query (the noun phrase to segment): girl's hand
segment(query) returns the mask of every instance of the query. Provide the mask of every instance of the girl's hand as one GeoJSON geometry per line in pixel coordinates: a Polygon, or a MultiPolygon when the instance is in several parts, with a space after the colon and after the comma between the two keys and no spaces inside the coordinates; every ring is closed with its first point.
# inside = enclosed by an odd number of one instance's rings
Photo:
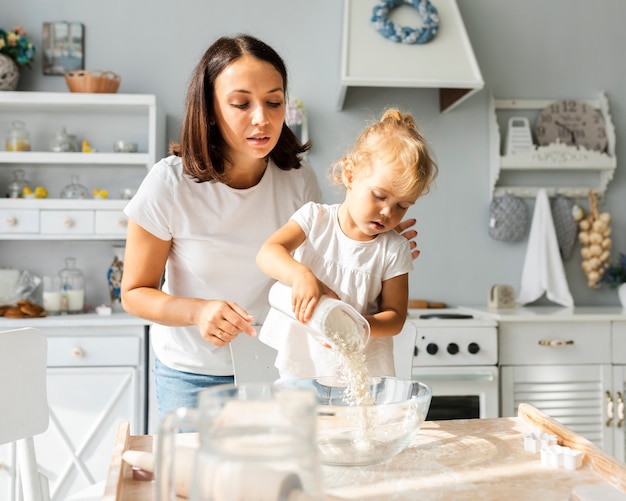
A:
{"type": "Polygon", "coordinates": [[[317,279],[313,273],[309,271],[299,275],[294,280],[292,286],[292,310],[297,320],[303,323],[307,323],[311,318],[314,310],[319,302],[320,298],[324,295],[338,299],[338,296],[323,283],[317,279]]]}
{"type": "Polygon", "coordinates": [[[243,332],[253,337],[257,335],[256,331],[251,324],[255,319],[238,305],[232,302],[217,300],[204,301],[197,318],[196,324],[199,329],[202,336],[206,341],[219,347],[224,346],[231,342],[239,333],[243,332]]]}
{"type": "Polygon", "coordinates": [[[410,228],[416,224],[416,219],[413,218],[402,221],[396,226],[395,230],[408,240],[410,244],[410,248],[412,252],[412,259],[415,260],[419,256],[421,251],[417,249],[417,245],[414,239],[418,236],[418,232],[416,230],[412,230],[404,231],[410,228]]]}

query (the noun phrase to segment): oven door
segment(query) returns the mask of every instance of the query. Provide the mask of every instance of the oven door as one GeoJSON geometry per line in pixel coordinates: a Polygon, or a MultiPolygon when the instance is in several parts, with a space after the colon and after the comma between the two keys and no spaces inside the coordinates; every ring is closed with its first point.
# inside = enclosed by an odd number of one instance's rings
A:
{"type": "Polygon", "coordinates": [[[438,420],[484,418],[492,418],[499,417],[499,390],[498,369],[494,366],[463,366],[459,367],[412,367],[412,379],[422,382],[431,387],[433,395],[428,415],[426,420],[438,420]]]}

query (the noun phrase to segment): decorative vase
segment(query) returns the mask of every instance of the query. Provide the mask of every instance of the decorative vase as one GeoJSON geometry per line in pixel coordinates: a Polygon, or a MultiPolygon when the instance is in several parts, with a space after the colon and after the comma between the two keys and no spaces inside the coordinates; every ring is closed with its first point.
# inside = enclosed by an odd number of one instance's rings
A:
{"type": "Polygon", "coordinates": [[[621,305],[623,309],[626,309],[626,283],[622,283],[618,288],[618,295],[621,305]]]}
{"type": "Polygon", "coordinates": [[[124,311],[121,302],[121,284],[123,272],[123,265],[125,246],[113,246],[114,259],[107,272],[107,278],[112,307],[113,311],[124,311]]]}
{"type": "Polygon", "coordinates": [[[17,89],[20,73],[18,65],[12,58],[4,54],[0,54],[0,91],[13,91],[17,89]]]}

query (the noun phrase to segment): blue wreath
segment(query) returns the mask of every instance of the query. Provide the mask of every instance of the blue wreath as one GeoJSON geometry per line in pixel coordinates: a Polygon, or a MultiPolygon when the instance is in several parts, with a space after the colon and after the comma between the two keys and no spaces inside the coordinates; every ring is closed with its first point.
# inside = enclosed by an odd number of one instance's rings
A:
{"type": "Polygon", "coordinates": [[[392,41],[408,44],[424,44],[429,42],[436,36],[439,26],[439,18],[437,9],[431,4],[429,0],[383,0],[374,6],[371,21],[376,30],[386,38],[392,41]],[[424,25],[420,28],[414,28],[403,26],[398,26],[389,20],[388,16],[391,11],[404,4],[410,5],[415,8],[422,19],[424,25]]]}

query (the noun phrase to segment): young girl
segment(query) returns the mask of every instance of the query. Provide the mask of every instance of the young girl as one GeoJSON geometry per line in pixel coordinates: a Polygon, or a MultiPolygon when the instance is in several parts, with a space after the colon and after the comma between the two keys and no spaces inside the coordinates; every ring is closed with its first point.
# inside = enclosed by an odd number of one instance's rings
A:
{"type": "Polygon", "coordinates": [[[310,320],[314,310],[323,295],[343,300],[365,316],[370,325],[370,338],[365,351],[367,369],[372,376],[395,376],[392,337],[400,332],[406,319],[408,300],[408,273],[413,267],[408,241],[393,230],[420,196],[427,193],[438,172],[438,168],[412,116],[390,108],[383,115],[380,121],[371,125],[362,132],[350,153],[336,164],[331,171],[332,180],[345,186],[345,199],[342,204],[330,205],[308,202],[264,243],[257,255],[257,263],[264,273],[292,287],[292,308],[297,321],[291,319],[272,308],[263,325],[259,339],[278,350],[276,363],[281,379],[337,375],[336,358],[331,351],[307,334],[302,325],[310,320]]]}

